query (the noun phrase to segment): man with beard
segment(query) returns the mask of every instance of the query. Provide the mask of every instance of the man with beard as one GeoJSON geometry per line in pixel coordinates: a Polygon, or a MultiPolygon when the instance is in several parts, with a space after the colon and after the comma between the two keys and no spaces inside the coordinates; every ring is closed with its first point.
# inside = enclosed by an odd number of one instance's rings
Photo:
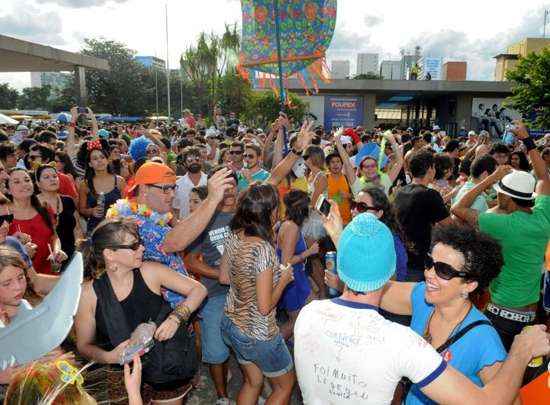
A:
{"type": "Polygon", "coordinates": [[[262,168],[261,162],[262,153],[262,149],[258,146],[254,144],[248,144],[245,146],[244,161],[244,167],[238,174],[238,188],[240,192],[247,189],[249,185],[257,181],[262,182],[266,180],[269,176],[269,172],[262,168]]]}
{"type": "MultiPolygon", "coordinates": [[[[229,404],[227,385],[229,350],[223,340],[221,332],[221,323],[227,294],[230,286],[219,284],[219,268],[224,249],[224,245],[227,238],[231,234],[230,223],[237,208],[237,175],[233,173],[231,177],[230,187],[226,189],[222,200],[219,204],[215,213],[204,231],[193,243],[190,247],[191,252],[188,257],[188,265],[191,272],[200,276],[200,281],[208,290],[208,297],[200,311],[201,337],[202,361],[209,366],[210,374],[215,386],[218,399],[216,404],[229,404]]],[[[213,169],[213,174],[223,169],[223,165],[213,169]]]]}
{"type": "MultiPolygon", "coordinates": [[[[152,162],[146,162],[136,171],[135,182],[129,190],[134,197],[130,199],[120,199],[107,211],[107,218],[130,218],[136,221],[141,241],[145,249],[143,256],[144,261],[153,261],[161,263],[182,274],[187,274],[183,261],[178,253],[182,251],[196,239],[209,223],[219,204],[224,197],[225,190],[231,186],[232,177],[227,177],[231,171],[223,169],[212,176],[208,182],[208,197],[193,213],[173,226],[170,225],[173,216],[171,212],[176,186],[176,177],[173,171],[166,165],[152,162]]],[[[174,307],[182,300],[182,296],[172,291],[163,291],[163,298],[174,307]]]]}
{"type": "Polygon", "coordinates": [[[207,175],[202,170],[202,160],[199,149],[195,147],[186,147],[182,153],[182,160],[183,164],[187,170],[187,173],[176,181],[176,189],[173,207],[176,211],[177,217],[181,219],[189,215],[189,196],[192,188],[207,185],[207,175]]]}

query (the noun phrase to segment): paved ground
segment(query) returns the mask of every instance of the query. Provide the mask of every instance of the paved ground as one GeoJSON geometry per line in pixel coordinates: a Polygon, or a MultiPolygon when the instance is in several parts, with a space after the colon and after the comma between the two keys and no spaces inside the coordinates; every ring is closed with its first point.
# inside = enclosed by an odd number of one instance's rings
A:
{"type": "MultiPolygon", "coordinates": [[[[209,374],[208,368],[203,365],[200,370],[200,381],[198,386],[190,395],[187,402],[187,405],[198,405],[215,404],[216,396],[213,384],[209,374]]],[[[229,395],[232,400],[234,400],[242,383],[242,375],[237,363],[233,356],[230,359],[230,369],[232,376],[229,385],[229,395]]],[[[303,403],[298,398],[297,388],[295,388],[291,403],[293,405],[299,405],[303,403]]]]}

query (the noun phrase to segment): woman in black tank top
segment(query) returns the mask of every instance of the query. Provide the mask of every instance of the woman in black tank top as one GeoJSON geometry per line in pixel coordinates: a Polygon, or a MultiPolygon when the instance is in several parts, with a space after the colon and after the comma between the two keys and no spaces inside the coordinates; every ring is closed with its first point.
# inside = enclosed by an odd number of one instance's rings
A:
{"type": "MultiPolygon", "coordinates": [[[[104,222],[97,227],[84,251],[85,269],[94,280],[84,283],[78,311],[75,320],[77,348],[84,357],[102,364],[117,364],[128,345],[129,334],[140,324],[152,321],[158,325],[154,336],[156,343],[169,341],[186,322],[189,317],[200,305],[206,295],[206,290],[199,282],[178,273],[159,263],[141,261],[144,249],[141,244],[135,223],[118,219],[104,222]],[[165,287],[186,297],[173,311],[162,297],[161,291],[165,287]]],[[[145,382],[153,391],[153,399],[171,400],[170,404],[182,403],[182,390],[187,381],[175,380],[166,385],[149,382],[144,378],[145,382]]],[[[144,369],[144,377],[148,376],[144,369]]]]}

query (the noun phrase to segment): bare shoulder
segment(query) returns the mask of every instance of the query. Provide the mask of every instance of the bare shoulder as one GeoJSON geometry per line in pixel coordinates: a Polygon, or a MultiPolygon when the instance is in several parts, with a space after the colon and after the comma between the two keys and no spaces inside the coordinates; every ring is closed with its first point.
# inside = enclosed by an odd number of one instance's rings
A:
{"type": "Polygon", "coordinates": [[[299,228],[297,224],[292,221],[288,220],[286,220],[281,224],[280,231],[281,233],[286,232],[297,231],[299,228]]]}

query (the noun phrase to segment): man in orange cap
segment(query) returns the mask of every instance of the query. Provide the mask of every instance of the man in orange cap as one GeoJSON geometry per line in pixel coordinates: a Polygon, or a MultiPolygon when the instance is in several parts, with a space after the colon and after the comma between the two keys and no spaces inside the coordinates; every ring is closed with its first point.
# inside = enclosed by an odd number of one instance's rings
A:
{"type": "MultiPolygon", "coordinates": [[[[178,223],[173,228],[170,224],[172,219],[172,207],[176,186],[176,175],[169,167],[163,164],[152,162],[147,162],[140,167],[136,173],[134,183],[129,190],[133,198],[119,200],[108,210],[107,218],[126,217],[135,219],[138,225],[140,237],[145,248],[143,260],[159,262],[182,274],[187,274],[183,261],[177,253],[183,250],[200,235],[211,219],[219,203],[223,200],[225,190],[232,187],[233,177],[228,177],[232,172],[227,169],[220,170],[208,180],[208,197],[205,201],[194,213],[178,223]]],[[[170,291],[164,291],[164,298],[174,307],[181,301],[182,296],[170,291]]]]}

